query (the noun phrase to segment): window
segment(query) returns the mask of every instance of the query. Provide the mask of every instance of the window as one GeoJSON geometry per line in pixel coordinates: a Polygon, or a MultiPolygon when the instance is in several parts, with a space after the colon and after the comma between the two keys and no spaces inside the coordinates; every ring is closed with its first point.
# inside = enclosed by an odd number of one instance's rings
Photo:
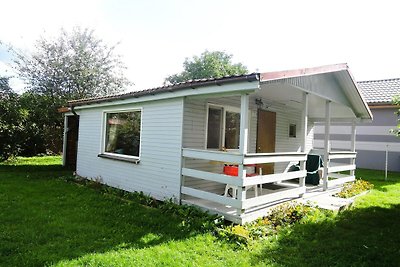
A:
{"type": "Polygon", "coordinates": [[[240,123],[240,113],[226,111],[225,116],[225,145],[224,147],[228,149],[238,149],[239,147],[240,123]]]}
{"type": "Polygon", "coordinates": [[[210,105],[208,109],[207,134],[207,148],[210,149],[239,149],[240,120],[240,114],[237,109],[228,107],[224,107],[212,106],[210,105]]]}
{"type": "Polygon", "coordinates": [[[296,124],[290,124],[289,127],[289,137],[296,138],[296,124]]]}
{"type": "Polygon", "coordinates": [[[109,153],[128,156],[133,157],[139,157],[140,145],[141,119],[141,111],[129,111],[131,112],[126,112],[106,113],[105,137],[104,152],[109,153]]]}
{"type": "Polygon", "coordinates": [[[222,108],[219,108],[209,107],[208,114],[208,118],[207,139],[207,148],[211,148],[218,149],[222,147],[220,147],[221,141],[221,136],[222,116],[223,112],[222,108]]]}

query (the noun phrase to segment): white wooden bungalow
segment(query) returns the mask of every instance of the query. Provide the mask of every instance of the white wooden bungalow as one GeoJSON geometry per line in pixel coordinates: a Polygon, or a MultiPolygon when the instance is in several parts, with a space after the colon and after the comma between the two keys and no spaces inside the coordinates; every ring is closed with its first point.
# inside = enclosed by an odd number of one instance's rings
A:
{"type": "Polygon", "coordinates": [[[153,89],[106,97],[70,101],[65,118],[64,164],[76,167],[77,175],[100,181],[111,186],[130,191],[142,191],[160,200],[172,198],[178,203],[195,205],[224,215],[226,219],[240,223],[250,221],[263,215],[271,204],[300,197],[306,192],[305,178],[306,174],[305,164],[308,154],[320,154],[324,162],[322,182],[319,187],[326,189],[354,179],[355,161],[355,122],[372,120],[372,116],[346,64],[338,64],[313,68],[276,72],[258,73],[214,79],[197,80],[153,89]],[[331,151],[329,147],[330,125],[334,121],[352,122],[351,146],[345,151],[331,151]],[[325,122],[324,150],[313,151],[313,125],[317,122],[325,122]],[[289,166],[300,162],[300,170],[288,172],[289,166]]]}

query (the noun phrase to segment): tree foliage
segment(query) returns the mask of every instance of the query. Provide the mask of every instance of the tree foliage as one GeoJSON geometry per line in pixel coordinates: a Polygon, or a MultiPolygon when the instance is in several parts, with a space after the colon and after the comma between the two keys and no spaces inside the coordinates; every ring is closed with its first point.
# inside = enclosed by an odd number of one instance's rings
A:
{"type": "Polygon", "coordinates": [[[103,41],[95,37],[94,32],[88,29],[74,28],[71,33],[62,29],[60,34],[57,38],[51,39],[40,38],[36,43],[34,52],[28,55],[13,48],[15,68],[20,77],[26,81],[31,92],[66,99],[73,99],[91,97],[121,92],[125,86],[129,85],[129,81],[125,78],[123,72],[125,68],[119,56],[114,53],[115,46],[110,47],[103,43],[103,41]]]}
{"type": "Polygon", "coordinates": [[[18,99],[18,95],[10,88],[9,83],[9,78],[5,77],[0,77],[0,160],[4,160],[11,156],[18,154],[20,147],[19,141],[23,128],[25,121],[24,115],[20,111],[20,107],[18,99]]]}
{"type": "Polygon", "coordinates": [[[0,77],[0,98],[7,97],[12,93],[13,93],[13,91],[9,84],[9,77],[0,77]]]}
{"type": "MultiPolygon", "coordinates": [[[[391,132],[397,136],[398,137],[400,137],[400,119],[398,119],[397,127],[395,129],[391,129],[391,132]]],[[[400,106],[400,95],[396,95],[398,96],[393,97],[392,103],[397,106],[400,106]]],[[[400,109],[398,109],[396,113],[398,117],[399,115],[400,117],[400,109]]]]}
{"type": "Polygon", "coordinates": [[[226,76],[246,74],[248,72],[247,67],[240,63],[233,64],[231,60],[232,60],[232,55],[221,51],[216,51],[210,52],[206,50],[199,56],[194,56],[192,59],[186,58],[183,64],[184,71],[178,74],[171,75],[165,79],[165,84],[173,84],[189,80],[207,78],[218,78],[226,76]]]}
{"type": "Polygon", "coordinates": [[[125,68],[121,61],[119,56],[115,54],[115,47],[110,47],[104,44],[102,40],[95,37],[92,30],[76,28],[71,32],[62,31],[56,39],[46,39],[42,38],[37,41],[33,53],[27,54],[10,47],[10,49],[14,56],[14,67],[19,77],[26,81],[28,91],[19,96],[9,87],[8,78],[0,77],[0,160],[17,155],[30,156],[42,153],[59,153],[62,149],[62,139],[63,119],[62,114],[58,113],[57,109],[65,104],[68,100],[80,98],[92,97],[121,92],[130,82],[122,75],[125,68]]]}

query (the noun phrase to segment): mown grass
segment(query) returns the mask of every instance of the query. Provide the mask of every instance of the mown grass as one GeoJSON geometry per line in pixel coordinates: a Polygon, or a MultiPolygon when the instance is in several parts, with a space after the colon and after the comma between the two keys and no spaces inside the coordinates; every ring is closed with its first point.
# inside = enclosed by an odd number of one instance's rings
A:
{"type": "Polygon", "coordinates": [[[375,184],[374,189],[368,194],[359,198],[353,208],[338,215],[310,218],[302,223],[281,229],[278,234],[255,242],[246,247],[238,247],[217,238],[210,232],[202,232],[197,227],[184,225],[185,218],[164,212],[160,209],[143,206],[136,202],[122,199],[114,195],[100,193],[98,190],[56,178],[72,174],[60,168],[60,157],[44,157],[40,158],[19,159],[13,162],[0,164],[0,266],[42,266],[46,265],[65,266],[398,266],[400,259],[400,233],[399,229],[400,207],[400,174],[390,172],[388,181],[384,181],[382,172],[358,170],[356,175],[375,184]]]}

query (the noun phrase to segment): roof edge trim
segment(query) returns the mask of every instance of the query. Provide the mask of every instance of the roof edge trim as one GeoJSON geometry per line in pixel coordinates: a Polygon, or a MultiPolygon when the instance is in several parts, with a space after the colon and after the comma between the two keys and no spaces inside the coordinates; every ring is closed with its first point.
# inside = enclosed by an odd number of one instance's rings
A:
{"type": "Polygon", "coordinates": [[[281,71],[260,73],[260,80],[261,82],[265,81],[280,80],[278,79],[292,78],[302,76],[306,76],[326,73],[342,71],[343,70],[347,70],[349,69],[347,64],[345,63],[341,63],[339,64],[325,65],[323,66],[308,68],[297,69],[281,71]]]}

